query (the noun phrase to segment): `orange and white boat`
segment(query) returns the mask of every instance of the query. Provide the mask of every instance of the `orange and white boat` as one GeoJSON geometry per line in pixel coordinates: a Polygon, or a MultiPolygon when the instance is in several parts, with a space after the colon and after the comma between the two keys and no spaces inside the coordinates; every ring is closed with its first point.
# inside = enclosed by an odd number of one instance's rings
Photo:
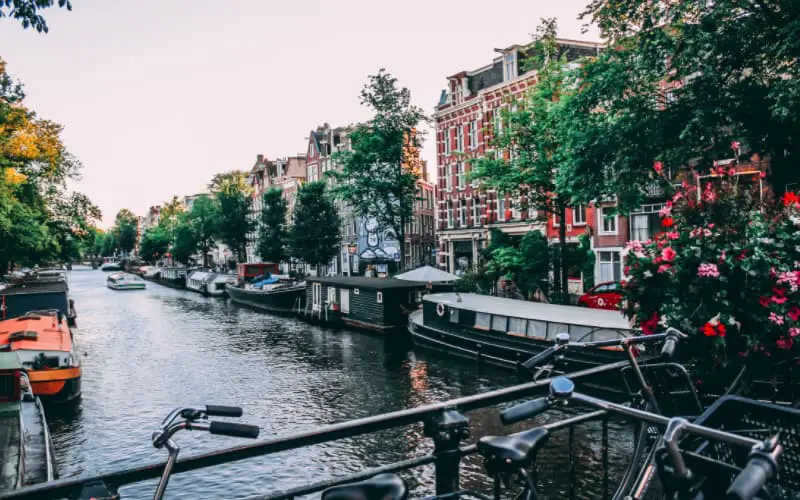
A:
{"type": "Polygon", "coordinates": [[[81,369],[78,356],[75,354],[72,336],[67,320],[63,314],[55,309],[43,311],[32,311],[22,316],[0,322],[0,351],[11,351],[16,352],[23,367],[27,371],[33,392],[46,404],[65,403],[79,400],[81,393],[81,369]]]}

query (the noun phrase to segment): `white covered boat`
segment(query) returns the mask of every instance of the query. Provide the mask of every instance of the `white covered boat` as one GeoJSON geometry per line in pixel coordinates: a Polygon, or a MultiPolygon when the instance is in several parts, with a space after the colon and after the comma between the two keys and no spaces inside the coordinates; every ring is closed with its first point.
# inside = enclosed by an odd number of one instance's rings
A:
{"type": "Polygon", "coordinates": [[[237,275],[218,273],[201,270],[195,270],[188,275],[186,283],[186,288],[193,291],[200,293],[206,296],[222,296],[226,294],[225,285],[228,281],[235,282],[237,275]]]}
{"type": "Polygon", "coordinates": [[[117,290],[138,290],[145,289],[146,285],[145,281],[135,275],[127,273],[115,273],[108,276],[107,281],[107,285],[110,289],[117,290]]]}

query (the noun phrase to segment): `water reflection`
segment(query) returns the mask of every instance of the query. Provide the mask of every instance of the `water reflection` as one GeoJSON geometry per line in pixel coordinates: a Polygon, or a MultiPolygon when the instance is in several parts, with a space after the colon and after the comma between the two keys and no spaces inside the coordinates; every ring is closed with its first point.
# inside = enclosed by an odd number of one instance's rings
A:
{"type": "MultiPolygon", "coordinates": [[[[491,370],[477,371],[471,364],[415,352],[388,349],[384,339],[358,333],[314,327],[295,320],[256,313],[221,300],[150,284],[145,291],[117,292],[105,288],[105,274],[99,271],[72,271],[71,285],[80,316],[76,336],[84,368],[84,398],[74,414],[50,418],[61,476],[103,472],[165,459],[165,453],[150,446],[150,434],[172,407],[182,405],[227,404],[245,407],[243,421],[261,426],[263,439],[326,424],[436,402],[516,383],[514,375],[491,370]]],[[[167,498],[238,498],[276,491],[389,462],[420,456],[433,450],[431,440],[422,436],[422,424],[229,464],[173,477],[167,492],[167,498]]],[[[186,432],[175,437],[183,447],[182,456],[243,443],[241,439],[186,432]]],[[[597,439],[586,437],[597,430],[580,430],[576,433],[578,472],[597,469],[601,461],[597,439]]],[[[567,470],[569,457],[557,448],[565,438],[555,436],[543,454],[546,464],[539,477],[557,477],[567,470]]],[[[509,432],[501,426],[494,408],[470,412],[473,436],[509,432]]],[[[463,474],[466,483],[487,487],[478,458],[467,459],[463,474]]],[[[123,498],[151,498],[156,483],[150,481],[123,488],[123,498]]],[[[421,490],[432,491],[432,469],[428,467],[409,474],[421,490]]],[[[553,479],[542,480],[551,496],[556,498],[564,493],[553,479]]],[[[592,478],[580,487],[585,494],[600,484],[592,478]]]]}

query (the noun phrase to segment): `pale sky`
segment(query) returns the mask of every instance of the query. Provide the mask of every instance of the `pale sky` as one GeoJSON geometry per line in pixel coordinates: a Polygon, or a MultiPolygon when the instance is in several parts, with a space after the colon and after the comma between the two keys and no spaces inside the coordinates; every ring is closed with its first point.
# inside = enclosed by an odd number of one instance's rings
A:
{"type": "MultiPolygon", "coordinates": [[[[399,3],[374,0],[308,0],[297,2],[258,0],[72,0],[73,12],[52,8],[44,11],[51,32],[41,35],[10,19],[0,19],[0,56],[7,61],[9,72],[25,84],[28,105],[43,117],[63,124],[65,145],[84,163],[83,179],[75,185],[101,207],[107,227],[121,207],[143,216],[148,207],[173,197],[202,192],[215,172],[251,168],[259,152],[269,158],[304,153],[309,130],[324,122],[337,126],[368,118],[367,110],[359,105],[359,93],[368,76],[383,66],[411,91],[415,103],[431,114],[448,75],[484,66],[496,55],[492,49],[529,41],[541,17],[558,17],[560,37],[596,41],[596,32],[582,34],[578,14],[589,0],[490,0],[407,0],[399,3]]],[[[423,153],[432,174],[435,170],[434,139],[429,135],[423,153]]]]}

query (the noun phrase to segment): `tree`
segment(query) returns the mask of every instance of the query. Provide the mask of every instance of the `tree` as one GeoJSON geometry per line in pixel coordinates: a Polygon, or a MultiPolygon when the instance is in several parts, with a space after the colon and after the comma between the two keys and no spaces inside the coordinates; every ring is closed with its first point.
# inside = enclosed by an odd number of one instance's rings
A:
{"type": "Polygon", "coordinates": [[[116,215],[114,227],[112,231],[116,239],[116,246],[125,253],[128,253],[134,249],[137,240],[138,226],[138,218],[128,209],[121,209],[116,215]]]}
{"type": "Polygon", "coordinates": [[[191,220],[190,213],[184,212],[179,217],[179,221],[175,229],[175,238],[171,250],[173,258],[178,262],[187,264],[191,264],[192,256],[197,252],[198,246],[198,238],[191,220]]]}
{"type": "Polygon", "coordinates": [[[551,267],[549,245],[546,237],[539,231],[529,231],[519,241],[517,246],[508,245],[491,247],[491,258],[488,264],[489,274],[495,278],[505,275],[514,280],[526,299],[547,281],[551,267]]]}
{"type": "Polygon", "coordinates": [[[364,218],[374,217],[380,227],[392,229],[400,243],[400,266],[405,263],[405,224],[411,219],[416,195],[416,182],[419,177],[419,171],[416,164],[420,138],[417,128],[425,118],[423,110],[411,104],[411,92],[406,88],[398,86],[396,79],[383,69],[371,76],[361,92],[361,103],[374,111],[374,116],[366,123],[355,125],[349,133],[350,149],[334,154],[334,160],[342,165],[342,172],[332,171],[328,173],[337,180],[332,189],[332,194],[354,208],[355,213],[364,218]]]}
{"type": "Polygon", "coordinates": [[[622,207],[640,204],[647,186],[655,180],[651,168],[656,159],[667,170],[691,166],[705,170],[713,168],[713,160],[757,154],[770,159],[769,181],[779,192],[800,177],[796,165],[800,152],[800,40],[797,34],[800,3],[790,0],[745,1],[735,0],[665,2],[658,0],[591,1],[583,15],[599,26],[613,48],[585,66],[584,82],[573,103],[572,119],[581,118],[581,130],[574,130],[573,144],[577,160],[574,182],[619,195],[622,207]]]}
{"type": "Polygon", "coordinates": [[[263,260],[278,263],[285,259],[288,233],[286,218],[287,214],[287,201],[283,198],[281,189],[273,187],[266,191],[263,196],[262,210],[260,218],[260,224],[258,244],[258,254],[263,260]]]}
{"type": "Polygon", "coordinates": [[[317,267],[327,263],[338,254],[339,248],[341,221],[330,198],[326,192],[326,185],[324,181],[317,181],[306,184],[299,189],[293,215],[293,221],[289,234],[289,246],[291,256],[317,267]]]}
{"type": "Polygon", "coordinates": [[[216,202],[208,196],[201,196],[194,200],[192,207],[187,216],[187,220],[196,243],[196,250],[201,252],[204,267],[208,267],[208,254],[210,250],[215,244],[215,240],[220,213],[216,202]]]}
{"type": "Polygon", "coordinates": [[[55,6],[56,4],[61,8],[65,8],[70,11],[73,9],[69,0],[2,0],[0,3],[0,18],[9,17],[17,20],[21,22],[22,26],[26,29],[30,27],[40,33],[47,33],[49,29],[44,18],[40,13],[41,10],[55,6]]]}
{"type": "Polygon", "coordinates": [[[139,257],[145,261],[150,263],[154,263],[168,252],[170,245],[170,241],[163,228],[159,226],[155,226],[146,230],[142,236],[139,251],[139,257]]]}
{"type": "MultiPolygon", "coordinates": [[[[556,40],[556,24],[554,19],[545,19],[537,30],[530,66],[538,72],[538,80],[525,99],[510,104],[509,109],[503,111],[500,119],[501,125],[493,130],[492,144],[496,151],[474,161],[471,178],[479,180],[486,186],[494,188],[502,195],[511,194],[526,200],[528,205],[555,216],[561,221],[565,220],[566,208],[573,203],[575,192],[570,176],[574,159],[568,139],[569,128],[574,127],[576,123],[566,121],[565,117],[574,88],[574,82],[567,66],[567,53],[560,54],[556,40]]],[[[556,298],[562,302],[567,302],[567,264],[563,249],[566,245],[566,223],[559,224],[559,244],[556,259],[556,298]]]]}
{"type": "Polygon", "coordinates": [[[233,171],[224,173],[216,174],[208,186],[214,195],[218,205],[219,212],[216,233],[220,240],[231,248],[236,254],[240,263],[246,260],[246,247],[248,234],[254,230],[255,222],[249,217],[251,205],[251,188],[247,182],[247,174],[242,171],[233,171]]]}

